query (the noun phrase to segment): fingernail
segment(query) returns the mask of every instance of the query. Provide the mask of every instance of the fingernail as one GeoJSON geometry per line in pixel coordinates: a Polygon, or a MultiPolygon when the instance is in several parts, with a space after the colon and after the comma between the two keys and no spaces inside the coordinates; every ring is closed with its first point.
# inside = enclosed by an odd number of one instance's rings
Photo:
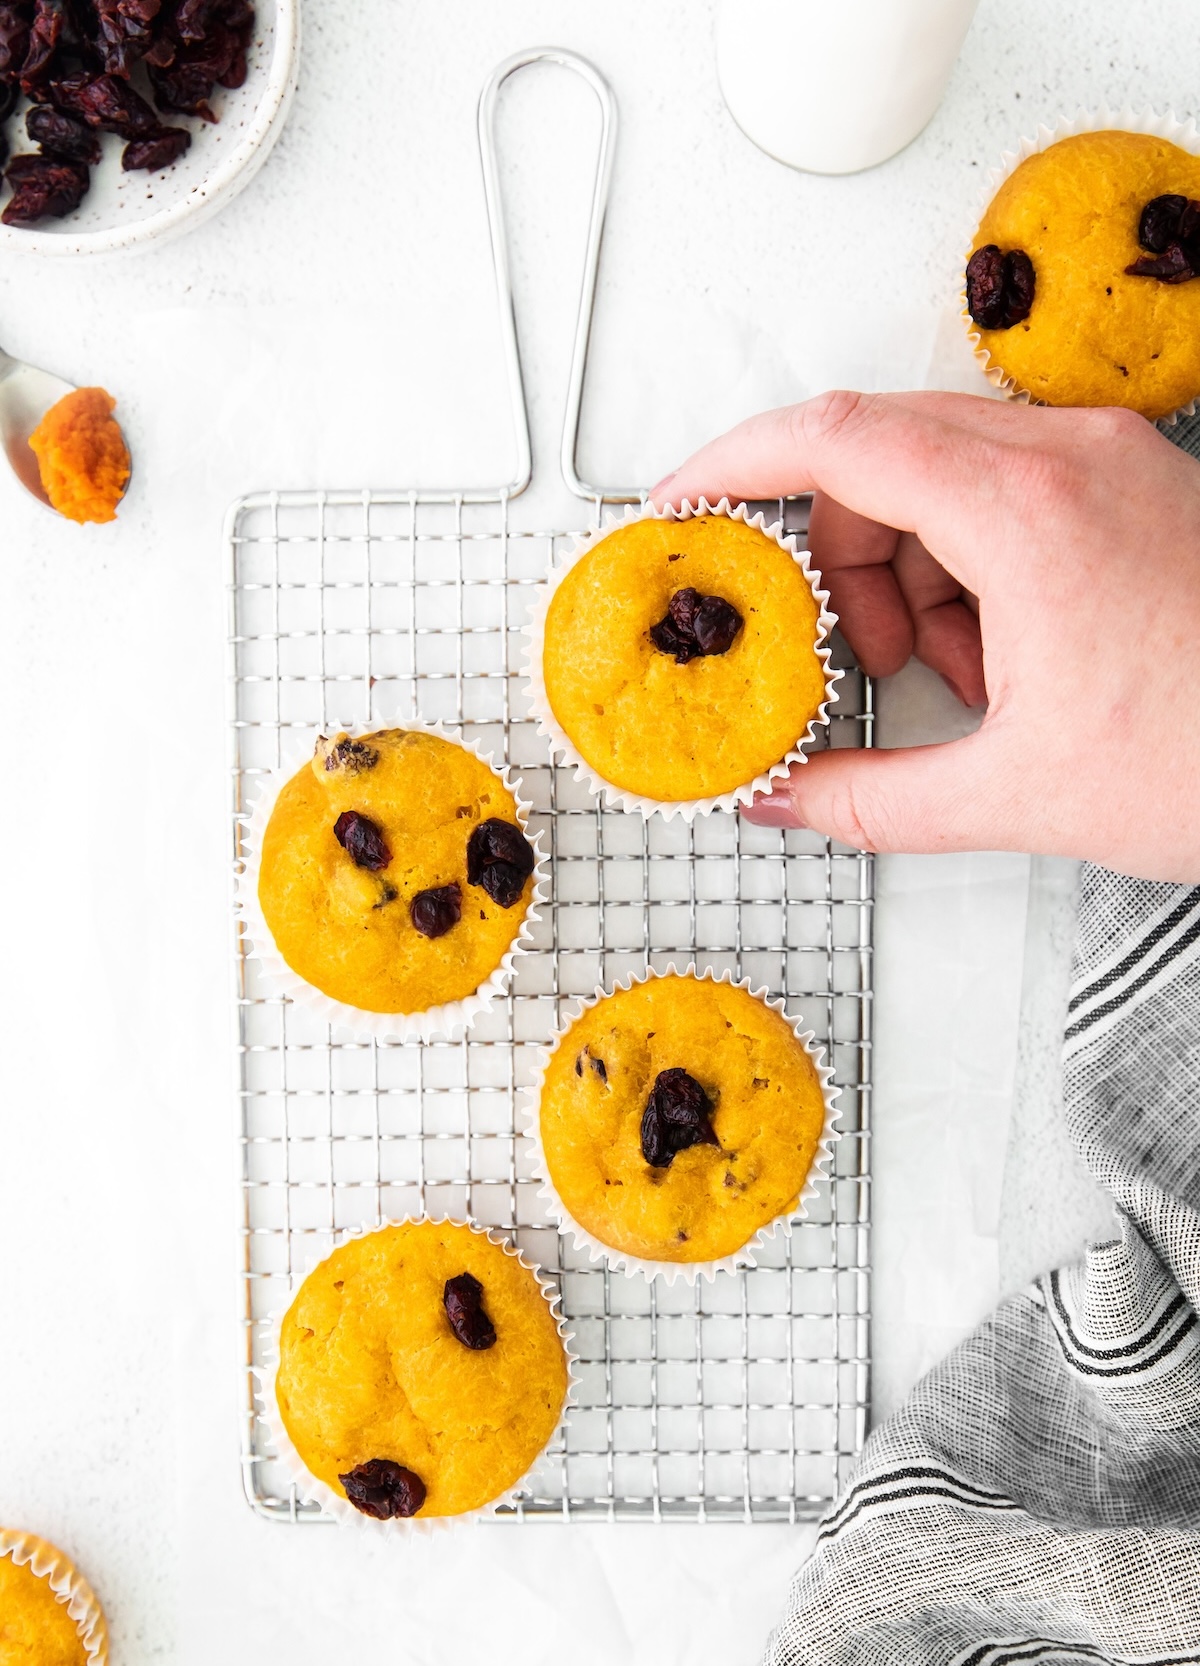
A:
{"type": "Polygon", "coordinates": [[[650,489],[649,496],[652,498],[657,498],[661,494],[666,492],[672,481],[676,478],[679,471],[677,470],[671,472],[650,489]]]}
{"type": "Polygon", "coordinates": [[[742,806],[741,813],[745,819],[754,825],[773,828],[804,828],[807,824],[798,816],[792,796],[786,789],[780,788],[757,798],[749,805],[742,806]]]}

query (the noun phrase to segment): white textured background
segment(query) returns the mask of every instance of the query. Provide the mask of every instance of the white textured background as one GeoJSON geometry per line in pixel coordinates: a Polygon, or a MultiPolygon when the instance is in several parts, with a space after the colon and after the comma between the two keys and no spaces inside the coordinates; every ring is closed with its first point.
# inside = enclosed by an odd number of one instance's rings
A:
{"type": "MultiPolygon", "coordinates": [[[[984,0],[940,114],[907,153],[873,173],[839,181],[793,174],[754,150],[723,111],[713,70],[709,8],[699,3],[360,0],[354,6],[309,0],[301,90],[279,148],[246,195],[183,241],[107,264],[57,265],[13,257],[0,272],[0,337],[11,351],[116,393],[137,464],[118,526],[82,531],[51,519],[0,480],[0,669],[7,723],[3,844],[5,993],[0,1112],[0,1520],[48,1533],[78,1557],[101,1591],[113,1625],[115,1663],[395,1662],[740,1664],[756,1661],[808,1535],[780,1528],[490,1529],[433,1549],[366,1551],[346,1536],[259,1524],[242,1503],[236,1462],[238,1257],[229,1008],[221,513],[231,497],[259,486],[483,482],[508,472],[508,436],[472,121],[478,88],[496,60],[545,39],[588,53],[614,83],[623,117],[586,420],[585,466],[596,476],[652,480],[698,442],[752,410],[839,383],[879,388],[921,383],[989,165],[1023,130],[1081,104],[1149,102],[1192,113],[1197,20],[1179,0],[984,0]]],[[[1027,862],[988,856],[880,864],[876,1404],[881,1411],[1006,1289],[1078,1243],[1096,1204],[1053,1128],[1055,1034],[1071,908],[1071,870],[1035,863],[1024,1001],[1027,862]],[[1013,1158],[1001,1184],[1016,1079],[1013,1158]]],[[[516,84],[501,119],[535,425],[544,442],[560,404],[594,123],[585,94],[550,71],[516,84]]],[[[944,734],[957,720],[938,682],[915,670],[883,691],[884,739],[944,734]]]]}

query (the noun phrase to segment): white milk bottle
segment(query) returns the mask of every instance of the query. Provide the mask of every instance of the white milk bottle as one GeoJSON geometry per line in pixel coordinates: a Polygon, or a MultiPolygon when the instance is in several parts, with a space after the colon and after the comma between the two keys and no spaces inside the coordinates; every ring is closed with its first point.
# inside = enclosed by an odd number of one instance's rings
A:
{"type": "Polygon", "coordinates": [[[914,139],[935,112],[973,16],[978,0],[720,0],[716,25],[717,69],[723,96],[737,124],[763,151],[792,166],[829,175],[856,172],[888,159],[914,139]]]}

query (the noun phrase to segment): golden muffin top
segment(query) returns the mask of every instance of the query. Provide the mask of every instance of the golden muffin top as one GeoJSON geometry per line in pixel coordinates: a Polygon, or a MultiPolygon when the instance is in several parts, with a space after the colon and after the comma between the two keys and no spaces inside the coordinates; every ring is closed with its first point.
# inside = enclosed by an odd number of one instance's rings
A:
{"type": "Polygon", "coordinates": [[[10,1555],[0,1555],[0,1666],[86,1666],[88,1657],[86,1648],[66,1603],[59,1602],[47,1578],[38,1576],[27,1562],[18,1567],[10,1555]]]}
{"type": "Polygon", "coordinates": [[[569,1384],[566,1357],[551,1308],[534,1275],[516,1257],[465,1225],[424,1220],[393,1225],[346,1242],[308,1274],[282,1323],[276,1397],[285,1428],[307,1468],[330,1488],[348,1497],[365,1514],[376,1516],[453,1516],[482,1507],[516,1486],[556,1429],[569,1384]]]}
{"type": "Polygon", "coordinates": [[[772,538],[741,520],[718,514],[686,520],[643,519],[614,530],[589,549],[565,574],[553,595],[546,617],[542,668],[549,705],[564,733],[597,775],[617,788],[665,803],[720,796],[745,785],[777,763],[800,741],[827,694],[824,668],[817,651],[819,607],[801,565],[772,538]]]}
{"type": "MultiPolygon", "coordinates": [[[[1168,246],[1182,227],[1166,213],[1142,220],[1148,204],[1172,195],[1183,205],[1200,197],[1200,159],[1155,136],[1107,130],[1066,138],[1024,160],[1001,185],[980,224],[973,243],[972,265],[979,263],[981,250],[995,249],[1006,261],[1007,295],[999,298],[985,271],[976,287],[975,317],[986,319],[1009,303],[1010,326],[980,329],[980,343],[996,366],[1037,399],[1053,405],[1124,405],[1153,420],[1171,413],[1200,393],[1200,278],[1182,282],[1129,272],[1128,268],[1162,261],[1150,245],[1168,246]],[[1010,260],[1022,252],[1032,266],[1033,297],[1015,295],[1023,283],[1010,260]]],[[[1200,269],[1200,241],[1193,249],[1200,269]]]]}
{"type": "Polygon", "coordinates": [[[566,1208],[578,1224],[605,1246],[639,1258],[671,1262],[706,1262],[733,1254],[774,1218],[794,1210],[817,1150],[826,1115],[821,1083],[812,1060],[784,1017],[744,989],[687,975],[670,974],[616,992],[586,1010],[572,1023],[548,1063],[537,1115],[548,1173],[566,1208]]]}
{"type": "Polygon", "coordinates": [[[314,758],[281,789],[264,833],[258,888],[259,903],[280,954],[295,973],[335,1000],[369,1011],[407,1013],[461,1000],[483,985],[516,941],[532,898],[535,855],[521,828],[514,797],[491,768],[466,748],[430,733],[392,728],[351,740],[345,734],[319,740],[314,758]]]}

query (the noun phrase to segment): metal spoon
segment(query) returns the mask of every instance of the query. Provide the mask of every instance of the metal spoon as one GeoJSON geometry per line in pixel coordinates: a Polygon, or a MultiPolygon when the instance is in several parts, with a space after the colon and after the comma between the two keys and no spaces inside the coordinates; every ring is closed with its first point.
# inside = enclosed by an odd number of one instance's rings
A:
{"type": "Polygon", "coordinates": [[[13,358],[0,348],[0,444],[14,473],[23,486],[46,508],[53,508],[42,485],[37,458],[29,443],[29,437],[47,411],[63,397],[75,390],[74,385],[45,371],[13,358]]]}

